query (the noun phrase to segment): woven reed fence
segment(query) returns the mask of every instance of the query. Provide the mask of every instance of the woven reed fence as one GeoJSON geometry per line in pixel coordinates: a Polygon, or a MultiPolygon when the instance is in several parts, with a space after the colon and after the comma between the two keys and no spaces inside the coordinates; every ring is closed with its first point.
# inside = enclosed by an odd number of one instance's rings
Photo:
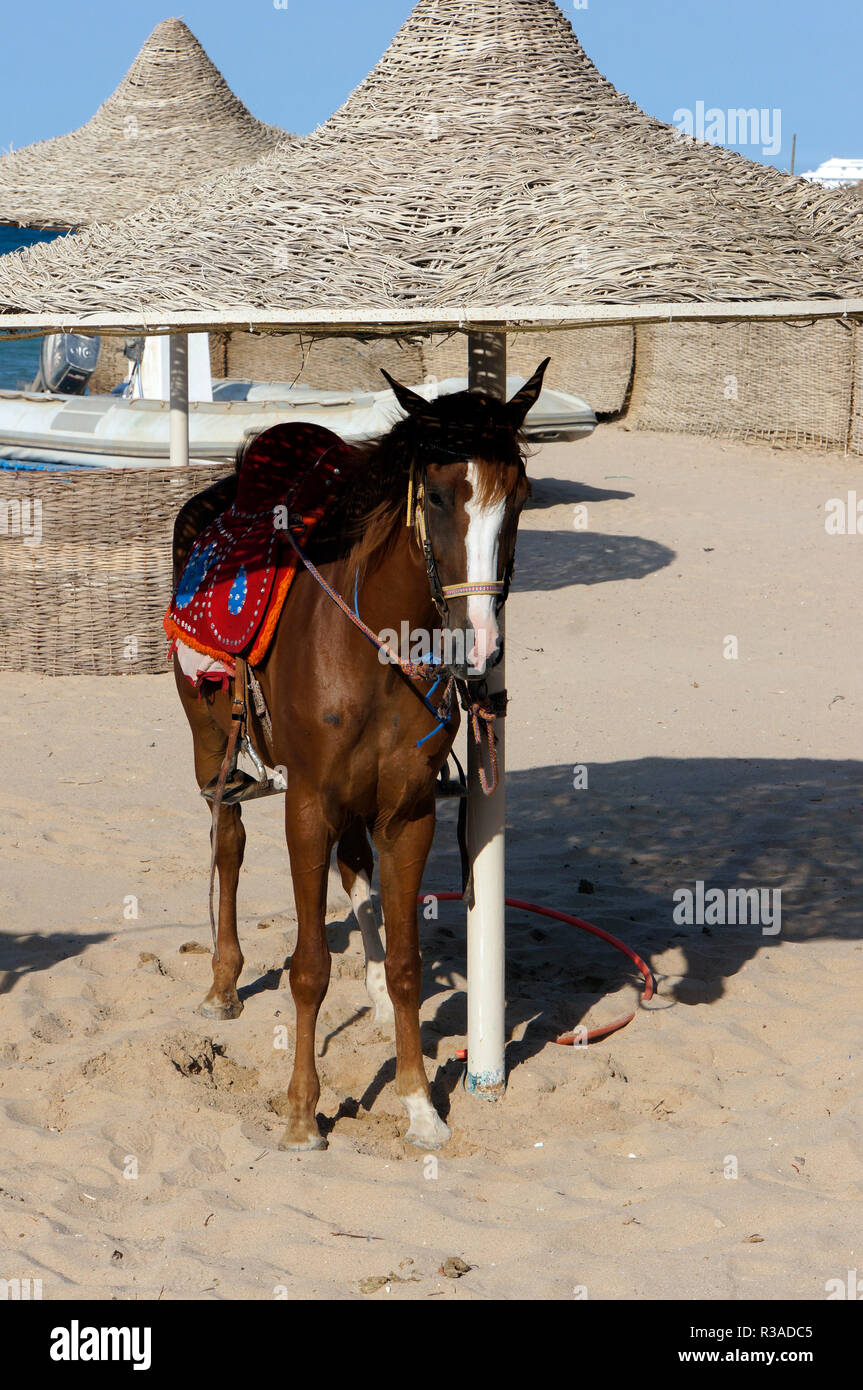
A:
{"type": "MultiPolygon", "coordinates": [[[[51,674],[142,674],[166,671],[166,640],[160,623],[171,592],[171,535],[175,515],[186,500],[230,470],[223,465],[42,473],[0,471],[0,670],[28,670],[51,674]],[[38,503],[40,543],[28,544],[38,503]]],[[[636,428],[842,449],[863,453],[863,325],[852,330],[839,321],[805,325],[781,324],[669,325],[637,328],[634,378],[628,422],[636,428]]],[[[214,374],[300,382],[321,387],[378,389],[381,365],[410,383],[465,373],[467,352],[464,335],[434,340],[318,339],[237,334],[210,340],[214,374]]],[[[633,330],[601,329],[510,337],[509,367],[512,374],[527,374],[545,354],[552,355],[551,384],[584,395],[598,412],[620,410],[631,377],[633,330]]],[[[121,367],[120,340],[105,338],[108,372],[121,367]]]]}
{"type": "Polygon", "coordinates": [[[863,324],[856,324],[854,330],[854,372],[853,395],[849,441],[849,450],[856,454],[863,454],[863,324]]]}
{"type": "Polygon", "coordinates": [[[636,429],[720,436],[740,440],[762,440],[823,449],[846,449],[851,418],[854,371],[854,333],[840,320],[798,324],[733,323],[639,326],[636,331],[636,359],[633,390],[626,422],[636,429]]]}
{"type": "Polygon", "coordinates": [[[101,338],[97,366],[89,382],[89,390],[91,394],[109,394],[116,385],[127,378],[131,361],[124,355],[123,348],[126,338],[103,335],[101,338]]]}
{"type": "Polygon", "coordinates": [[[106,675],[166,672],[167,642],[160,623],[171,594],[171,538],[175,514],[187,499],[229,471],[227,465],[205,465],[186,468],[126,469],[85,472],[0,472],[0,670],[28,670],[53,675],[76,674],[106,675]],[[21,531],[30,531],[40,508],[41,542],[29,545],[21,531]],[[24,527],[19,525],[23,505],[24,527]]]}
{"type": "MultiPolygon", "coordinates": [[[[396,340],[387,338],[365,341],[349,337],[270,336],[235,333],[210,336],[212,376],[286,382],[322,389],[383,390],[382,367],[409,386],[428,380],[468,375],[468,342],[465,334],[396,340]]],[[[634,332],[628,326],[508,336],[508,371],[513,375],[529,376],[545,356],[552,358],[547,380],[550,387],[580,395],[599,413],[617,413],[622,409],[631,380],[634,352],[634,332]]]]}
{"type": "MultiPolygon", "coordinates": [[[[581,396],[599,414],[615,414],[623,408],[632,375],[634,352],[634,333],[630,325],[530,334],[509,334],[507,345],[507,370],[510,375],[529,377],[546,356],[552,359],[544,382],[549,387],[581,396]]],[[[467,374],[468,344],[467,335],[457,334],[423,340],[424,375],[443,379],[467,374]]]]}
{"type": "Polygon", "coordinates": [[[269,335],[234,333],[212,337],[211,342],[211,364],[214,375],[268,382],[287,382],[319,389],[380,391],[387,387],[380,373],[382,367],[407,384],[416,385],[423,380],[423,361],[421,345],[417,339],[406,341],[383,338],[366,341],[348,337],[311,338],[305,335],[269,335]]]}

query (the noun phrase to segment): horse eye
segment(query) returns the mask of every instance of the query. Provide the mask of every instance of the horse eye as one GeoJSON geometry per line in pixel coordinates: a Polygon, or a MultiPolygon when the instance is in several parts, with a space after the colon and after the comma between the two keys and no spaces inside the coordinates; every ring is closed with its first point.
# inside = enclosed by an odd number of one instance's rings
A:
{"type": "Polygon", "coordinates": [[[445,504],[442,495],[435,491],[430,491],[428,495],[430,504],[439,508],[443,508],[445,504]]]}

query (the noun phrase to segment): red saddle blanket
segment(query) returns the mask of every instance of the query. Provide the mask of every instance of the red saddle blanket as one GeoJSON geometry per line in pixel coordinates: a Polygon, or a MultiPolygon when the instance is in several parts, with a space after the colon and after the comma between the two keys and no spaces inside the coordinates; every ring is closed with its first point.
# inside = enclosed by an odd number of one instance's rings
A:
{"type": "Polygon", "coordinates": [[[356,452],[330,430],[311,424],[285,424],[264,432],[245,450],[240,469],[235,503],[204,530],[192,549],[163,623],[167,635],[210,657],[243,656],[253,664],[266,654],[299,562],[286,534],[288,525],[299,543],[306,543],[356,462],[356,452]]]}

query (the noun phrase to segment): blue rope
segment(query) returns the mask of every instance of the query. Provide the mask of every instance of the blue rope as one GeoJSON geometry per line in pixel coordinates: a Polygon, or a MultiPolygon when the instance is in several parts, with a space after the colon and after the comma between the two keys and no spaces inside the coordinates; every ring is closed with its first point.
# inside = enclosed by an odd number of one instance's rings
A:
{"type": "MultiPolygon", "coordinates": [[[[436,727],[427,735],[415,744],[416,748],[420,748],[439,733],[445,729],[446,725],[446,721],[442,720],[438,717],[438,721],[436,727]]],[[[430,711],[437,716],[437,711],[430,711]]]]}
{"type": "MultiPolygon", "coordinates": [[[[431,703],[431,699],[441,683],[443,677],[440,673],[426,696],[416,690],[427,709],[437,719],[436,727],[427,735],[415,744],[418,749],[446,728],[447,720],[440,718],[439,712],[431,703]]],[[[363,621],[359,612],[358,602],[359,594],[359,569],[357,569],[355,581],[354,604],[354,611],[359,622],[363,621]]],[[[431,654],[427,659],[423,658],[420,664],[429,665],[441,664],[431,654]]]]}

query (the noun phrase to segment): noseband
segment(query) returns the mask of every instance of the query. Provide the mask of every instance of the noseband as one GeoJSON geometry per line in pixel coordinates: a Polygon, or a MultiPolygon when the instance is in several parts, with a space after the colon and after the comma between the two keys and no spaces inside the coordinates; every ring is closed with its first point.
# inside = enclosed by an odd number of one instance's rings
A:
{"type": "Polygon", "coordinates": [[[495,609],[498,613],[508,597],[513,575],[514,562],[508,563],[504,580],[469,581],[447,586],[442,585],[429,530],[429,505],[425,469],[413,462],[410,470],[407,507],[407,527],[414,526],[425,561],[432,599],[442,622],[447,623],[449,618],[449,600],[462,597],[491,596],[497,600],[495,609]]]}

